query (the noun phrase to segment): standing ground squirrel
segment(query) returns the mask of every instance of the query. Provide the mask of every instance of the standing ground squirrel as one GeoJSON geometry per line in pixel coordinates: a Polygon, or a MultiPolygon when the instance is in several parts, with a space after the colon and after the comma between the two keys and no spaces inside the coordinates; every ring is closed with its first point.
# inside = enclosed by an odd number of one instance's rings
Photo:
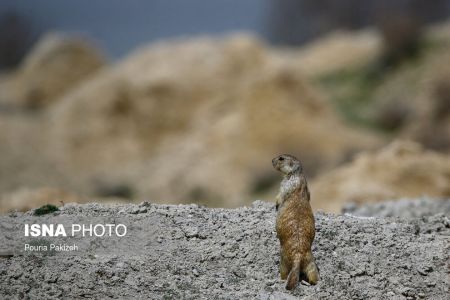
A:
{"type": "Polygon", "coordinates": [[[319,279],[319,274],[311,250],[311,246],[315,236],[315,221],[309,201],[310,197],[306,179],[302,171],[302,166],[299,160],[293,156],[284,154],[277,157],[272,160],[273,167],[284,175],[281,183],[276,205],[278,212],[276,222],[276,226],[277,236],[280,241],[281,250],[280,273],[282,281],[287,278],[286,289],[290,290],[295,288],[299,280],[300,273],[303,273],[310,284],[316,284],[319,279]]]}

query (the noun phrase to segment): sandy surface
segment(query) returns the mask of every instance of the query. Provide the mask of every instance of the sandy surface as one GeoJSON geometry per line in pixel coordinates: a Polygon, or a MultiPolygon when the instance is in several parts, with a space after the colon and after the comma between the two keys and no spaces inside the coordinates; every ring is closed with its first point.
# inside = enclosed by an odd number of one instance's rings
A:
{"type": "MultiPolygon", "coordinates": [[[[66,205],[60,212],[36,218],[30,212],[0,217],[0,225],[5,232],[32,222],[49,222],[54,218],[71,220],[80,216],[93,220],[121,220],[128,223],[128,237],[120,239],[118,243],[105,239],[107,246],[101,251],[95,238],[90,240],[90,247],[75,254],[58,253],[50,255],[17,253],[11,257],[0,257],[0,299],[20,298],[41,299],[61,298],[172,299],[309,299],[445,299],[449,285],[449,252],[450,224],[448,211],[442,211],[432,216],[420,216],[413,218],[366,217],[347,215],[316,214],[317,233],[313,249],[322,279],[315,287],[302,283],[293,292],[287,292],[278,276],[279,247],[274,228],[275,212],[273,204],[257,201],[252,206],[235,209],[210,209],[195,205],[175,206],[150,204],[105,206],[100,204],[66,205]]],[[[0,244],[11,244],[7,234],[0,234],[0,244]]]]}

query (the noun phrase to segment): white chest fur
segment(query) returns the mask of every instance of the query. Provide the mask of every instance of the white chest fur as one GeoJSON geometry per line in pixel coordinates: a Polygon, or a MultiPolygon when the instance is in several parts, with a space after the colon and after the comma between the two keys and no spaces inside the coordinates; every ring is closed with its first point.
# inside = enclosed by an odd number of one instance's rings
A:
{"type": "Polygon", "coordinates": [[[297,175],[291,175],[291,176],[283,178],[282,182],[281,180],[280,191],[280,196],[282,200],[284,200],[286,196],[287,196],[295,189],[299,187],[300,183],[300,177],[297,175]]]}

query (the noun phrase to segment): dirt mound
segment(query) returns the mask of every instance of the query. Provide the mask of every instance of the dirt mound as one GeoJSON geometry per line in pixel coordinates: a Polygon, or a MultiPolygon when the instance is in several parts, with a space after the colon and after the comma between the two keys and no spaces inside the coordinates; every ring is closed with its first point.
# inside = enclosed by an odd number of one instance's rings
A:
{"type": "MultiPolygon", "coordinates": [[[[317,74],[305,72],[310,75],[317,88],[321,89],[331,100],[346,119],[356,125],[374,128],[392,133],[393,138],[399,137],[419,142],[428,148],[448,153],[450,149],[450,83],[450,57],[448,50],[450,43],[450,25],[445,23],[438,26],[426,28],[415,50],[395,58],[398,47],[394,47],[396,42],[384,46],[391,49],[391,53],[383,52],[381,38],[374,32],[367,36],[362,33],[356,32],[341,36],[337,34],[331,39],[332,43],[327,48],[327,39],[319,40],[317,47],[321,47],[322,51],[316,51],[314,46],[310,54],[316,62],[312,70],[323,70],[317,74]],[[335,49],[336,57],[344,57],[344,60],[334,59],[338,63],[327,63],[333,60],[333,45],[349,44],[348,49],[342,46],[342,53],[335,49]],[[362,42],[365,35],[368,41],[368,50],[361,50],[361,59],[356,45],[352,51],[353,40],[357,45],[367,45],[362,42]],[[319,62],[323,62],[323,68],[319,62]]],[[[408,30],[402,33],[400,27],[393,26],[401,32],[392,31],[393,35],[399,34],[399,43],[415,40],[408,30]]],[[[307,45],[300,53],[312,46],[307,45]]],[[[304,63],[307,69],[308,64],[304,63]]]]}
{"type": "Polygon", "coordinates": [[[437,46],[425,53],[418,61],[410,63],[388,74],[382,85],[374,93],[375,108],[373,111],[380,122],[389,121],[390,116],[400,114],[401,120],[401,129],[397,132],[399,136],[417,141],[429,148],[445,152],[450,152],[450,67],[450,56],[447,50],[450,43],[450,38],[446,41],[442,41],[443,45],[437,46]]]}
{"type": "Polygon", "coordinates": [[[104,59],[102,55],[86,41],[81,38],[68,36],[56,33],[52,33],[43,37],[31,51],[27,56],[17,71],[8,78],[2,80],[0,88],[0,100],[3,105],[17,106],[34,109],[43,107],[53,102],[84,79],[98,70],[104,65],[104,59]]]}
{"type": "Polygon", "coordinates": [[[389,145],[385,148],[375,153],[362,153],[353,161],[317,178],[312,184],[313,208],[329,211],[338,212],[346,202],[366,203],[408,197],[418,197],[425,195],[432,197],[450,197],[450,160],[448,156],[423,149],[420,145],[412,142],[398,141],[389,145]]]}
{"type": "MultiPolygon", "coordinates": [[[[11,113],[0,111],[0,148],[0,194],[11,193],[24,188],[31,189],[46,186],[51,186],[63,188],[68,188],[70,180],[66,174],[62,173],[58,165],[47,151],[45,120],[40,116],[33,114],[11,113]]],[[[2,207],[5,202],[0,202],[0,211],[7,210],[12,208],[23,209],[23,203],[18,203],[17,207],[11,202],[2,207]]]]}
{"type": "MultiPolygon", "coordinates": [[[[450,59],[450,54],[446,52],[431,59],[427,66],[420,83],[419,91],[415,101],[413,110],[415,113],[411,115],[402,133],[403,136],[416,140],[427,147],[450,154],[450,59]]],[[[450,45],[450,38],[449,41],[448,45],[450,45]]]]}
{"type": "Polygon", "coordinates": [[[238,35],[222,39],[201,38],[190,40],[180,40],[153,45],[139,50],[114,67],[105,70],[65,97],[51,111],[51,132],[55,156],[72,173],[86,179],[84,186],[100,181],[107,184],[129,185],[135,197],[168,200],[175,202],[208,201],[216,205],[235,206],[250,198],[249,194],[263,192],[277,180],[269,163],[273,156],[282,152],[291,152],[303,158],[312,173],[341,161],[359,149],[372,147],[377,143],[377,139],[347,128],[334,114],[333,110],[308,85],[297,69],[285,60],[279,52],[273,51],[251,36],[238,35]]]}
{"type": "Polygon", "coordinates": [[[352,69],[371,62],[382,53],[382,37],[378,32],[372,29],[355,31],[337,31],[320,38],[294,51],[288,51],[293,57],[289,58],[304,75],[311,77],[316,77],[331,73],[352,69]]]}
{"type": "MultiPolygon", "coordinates": [[[[153,204],[109,206],[95,204],[63,206],[58,213],[34,218],[32,212],[0,217],[0,250],[13,242],[22,247],[28,238],[23,237],[23,223],[60,223],[71,220],[84,220],[81,224],[92,222],[107,223],[112,221],[130,224],[127,236],[122,238],[64,238],[67,244],[77,243],[80,247],[78,253],[54,252],[48,254],[16,255],[0,258],[0,296],[4,299],[22,297],[33,299],[54,298],[127,298],[228,299],[347,299],[444,299],[448,293],[448,254],[446,250],[450,228],[449,219],[442,215],[410,220],[316,214],[316,237],[313,250],[322,278],[316,286],[299,285],[295,290],[288,292],[279,278],[279,246],[274,228],[275,210],[273,205],[256,201],[253,206],[235,209],[207,209],[195,205],[183,206],[170,206],[153,204]],[[11,234],[16,240],[4,239],[11,234]]],[[[35,244],[53,243],[57,238],[41,237],[35,244]]]]}

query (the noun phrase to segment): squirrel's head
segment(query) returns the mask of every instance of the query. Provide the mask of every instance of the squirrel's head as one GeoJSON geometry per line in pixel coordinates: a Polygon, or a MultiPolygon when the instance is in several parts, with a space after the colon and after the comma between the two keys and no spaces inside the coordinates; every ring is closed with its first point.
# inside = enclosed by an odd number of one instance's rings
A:
{"type": "Polygon", "coordinates": [[[287,154],[282,154],[272,159],[272,164],[275,169],[279,171],[285,175],[291,175],[295,173],[301,173],[302,171],[302,166],[300,161],[295,157],[291,155],[287,154]]]}

